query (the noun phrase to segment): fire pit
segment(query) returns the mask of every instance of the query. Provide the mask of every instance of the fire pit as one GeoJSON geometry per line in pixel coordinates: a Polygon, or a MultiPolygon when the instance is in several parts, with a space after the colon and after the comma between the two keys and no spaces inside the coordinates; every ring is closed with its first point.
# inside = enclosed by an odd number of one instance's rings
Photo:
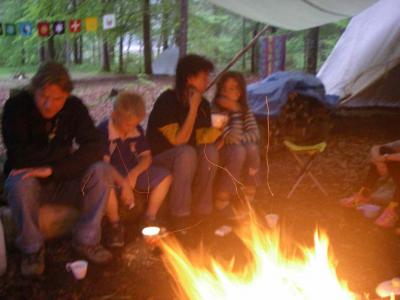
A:
{"type": "Polygon", "coordinates": [[[206,299],[257,299],[312,300],[321,299],[344,300],[357,299],[356,295],[349,290],[346,283],[338,278],[333,260],[329,255],[328,247],[329,243],[327,235],[317,230],[314,235],[314,248],[309,248],[300,246],[290,250],[281,240],[279,230],[269,230],[257,224],[252,217],[250,224],[245,224],[237,234],[249,251],[251,259],[242,270],[238,271],[233,268],[234,260],[227,264],[221,263],[203,250],[198,250],[189,252],[184,250],[176,240],[168,239],[160,243],[164,253],[164,262],[176,282],[176,293],[178,298],[195,300],[206,299]],[[302,255],[293,255],[297,251],[302,255]]]}

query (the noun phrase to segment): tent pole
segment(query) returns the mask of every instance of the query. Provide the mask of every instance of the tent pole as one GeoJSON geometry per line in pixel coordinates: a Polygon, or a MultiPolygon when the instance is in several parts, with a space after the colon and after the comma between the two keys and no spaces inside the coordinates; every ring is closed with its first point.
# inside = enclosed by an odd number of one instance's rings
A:
{"type": "Polygon", "coordinates": [[[206,90],[209,90],[225,72],[232,67],[232,65],[236,63],[247,50],[253,46],[260,37],[263,34],[268,30],[270,26],[266,25],[261,31],[259,31],[255,37],[241,50],[236,54],[223,70],[219,72],[215,78],[211,81],[206,90]]]}

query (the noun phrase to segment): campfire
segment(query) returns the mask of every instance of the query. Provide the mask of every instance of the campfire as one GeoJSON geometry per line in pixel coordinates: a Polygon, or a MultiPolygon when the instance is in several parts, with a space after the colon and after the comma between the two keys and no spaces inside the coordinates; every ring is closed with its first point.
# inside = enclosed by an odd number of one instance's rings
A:
{"type": "MultiPolygon", "coordinates": [[[[228,263],[219,260],[200,248],[194,251],[185,251],[175,239],[168,239],[163,241],[161,246],[164,253],[164,262],[176,283],[176,294],[179,299],[201,300],[220,299],[254,299],[312,300],[329,299],[336,300],[357,299],[356,295],[351,292],[344,281],[340,280],[337,276],[333,259],[329,254],[329,243],[327,235],[317,230],[314,235],[314,248],[309,248],[302,246],[291,247],[284,243],[278,230],[268,230],[254,220],[243,226],[237,234],[249,252],[249,260],[241,269],[235,268],[234,258],[228,263]]],[[[225,242],[221,239],[221,248],[225,242]]]]}

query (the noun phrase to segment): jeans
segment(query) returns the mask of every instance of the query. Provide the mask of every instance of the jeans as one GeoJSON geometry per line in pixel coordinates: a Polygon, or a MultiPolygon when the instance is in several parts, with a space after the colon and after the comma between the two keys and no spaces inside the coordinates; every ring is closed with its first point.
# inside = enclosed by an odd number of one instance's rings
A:
{"type": "Polygon", "coordinates": [[[260,168],[260,154],[258,145],[254,143],[248,143],[244,144],[228,144],[223,147],[221,151],[221,162],[226,170],[220,170],[218,174],[217,189],[217,193],[223,193],[234,194],[236,190],[237,186],[236,180],[242,183],[242,179],[244,185],[251,186],[256,186],[258,183],[258,172],[260,168]],[[255,174],[250,174],[249,172],[250,168],[256,170],[255,174]]]}
{"type": "Polygon", "coordinates": [[[171,173],[173,177],[169,195],[169,209],[172,216],[179,217],[190,216],[192,209],[197,213],[204,215],[211,214],[213,205],[212,196],[212,185],[216,170],[214,164],[218,164],[218,152],[214,144],[200,145],[196,147],[185,145],[176,146],[153,157],[153,163],[168,169],[171,173]]]}
{"type": "Polygon", "coordinates": [[[43,236],[39,228],[39,211],[41,203],[46,202],[68,203],[77,205],[81,211],[79,219],[73,230],[74,242],[84,245],[95,245],[99,243],[101,238],[101,222],[106,206],[112,181],[110,166],[102,162],[97,162],[89,167],[82,176],[72,179],[56,182],[50,179],[40,179],[32,177],[22,179],[24,174],[9,175],[5,182],[4,186],[6,198],[11,208],[13,217],[17,226],[17,231],[16,246],[24,253],[35,253],[41,248],[44,242],[43,236]]]}

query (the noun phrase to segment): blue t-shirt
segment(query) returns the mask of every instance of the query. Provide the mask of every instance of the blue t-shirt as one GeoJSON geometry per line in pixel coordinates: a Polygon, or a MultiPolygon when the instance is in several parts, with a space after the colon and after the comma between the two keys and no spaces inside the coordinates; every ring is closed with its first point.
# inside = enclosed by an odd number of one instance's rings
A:
{"type": "Polygon", "coordinates": [[[124,139],[121,138],[110,120],[108,118],[99,124],[98,128],[100,131],[103,138],[103,143],[104,147],[102,155],[107,157],[110,164],[114,166],[118,170],[121,175],[125,177],[131,169],[132,170],[138,163],[138,158],[140,154],[146,151],[150,151],[149,145],[144,135],[144,131],[140,125],[136,126],[139,133],[137,136],[129,135],[124,139]]]}

